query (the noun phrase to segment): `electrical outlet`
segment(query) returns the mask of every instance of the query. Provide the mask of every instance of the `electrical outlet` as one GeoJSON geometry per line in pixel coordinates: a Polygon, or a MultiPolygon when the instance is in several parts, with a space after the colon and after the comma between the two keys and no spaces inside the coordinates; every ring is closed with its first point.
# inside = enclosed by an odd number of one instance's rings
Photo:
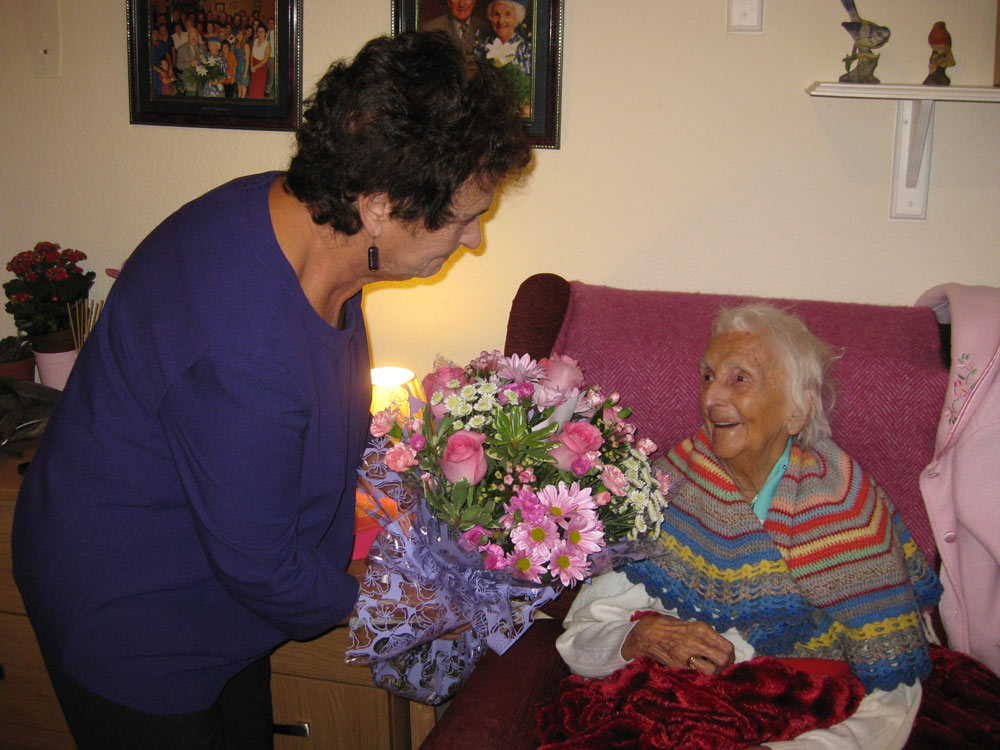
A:
{"type": "Polygon", "coordinates": [[[727,0],[727,32],[734,33],[763,33],[763,10],[764,0],[727,0]]]}
{"type": "Polygon", "coordinates": [[[26,44],[34,76],[41,78],[58,77],[60,72],[60,22],[58,0],[22,0],[22,11],[25,29],[24,42],[26,44]]]}

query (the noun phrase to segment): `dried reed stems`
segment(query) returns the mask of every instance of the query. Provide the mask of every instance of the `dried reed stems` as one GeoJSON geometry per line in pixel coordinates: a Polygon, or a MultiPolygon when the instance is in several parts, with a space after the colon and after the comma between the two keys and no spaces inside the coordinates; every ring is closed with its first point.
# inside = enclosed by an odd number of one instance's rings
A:
{"type": "Polygon", "coordinates": [[[96,322],[102,310],[104,301],[79,300],[72,304],[66,304],[69,316],[70,329],[73,337],[75,349],[79,351],[96,322]]]}

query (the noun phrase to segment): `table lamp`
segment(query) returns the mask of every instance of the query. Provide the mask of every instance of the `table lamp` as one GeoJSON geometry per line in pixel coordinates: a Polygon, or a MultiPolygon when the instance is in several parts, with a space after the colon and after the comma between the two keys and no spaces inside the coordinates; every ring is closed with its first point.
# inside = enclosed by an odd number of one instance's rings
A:
{"type": "Polygon", "coordinates": [[[413,400],[425,401],[425,396],[420,382],[411,370],[399,367],[376,367],[371,370],[372,386],[372,400],[370,412],[374,414],[391,406],[398,408],[400,416],[405,418],[411,416],[411,411],[419,410],[421,404],[412,404],[413,400]]]}

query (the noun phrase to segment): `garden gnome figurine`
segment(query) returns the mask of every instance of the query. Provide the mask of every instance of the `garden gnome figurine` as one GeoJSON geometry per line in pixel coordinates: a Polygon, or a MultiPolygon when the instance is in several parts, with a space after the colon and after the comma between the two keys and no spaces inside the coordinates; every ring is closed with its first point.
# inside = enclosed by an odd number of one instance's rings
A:
{"type": "Polygon", "coordinates": [[[890,39],[890,29],[861,18],[857,10],[854,0],[840,0],[850,16],[851,21],[841,23],[853,39],[852,53],[843,59],[847,72],[839,78],[840,82],[859,83],[880,83],[879,79],[873,75],[880,56],[872,51],[881,47],[890,39]],[[852,63],[856,63],[855,68],[851,67],[852,63]]]}
{"type": "Polygon", "coordinates": [[[932,50],[929,63],[929,74],[922,83],[926,85],[950,85],[950,80],[946,74],[946,68],[954,66],[955,62],[951,49],[951,37],[944,22],[939,21],[934,24],[928,38],[928,42],[932,50]]]}

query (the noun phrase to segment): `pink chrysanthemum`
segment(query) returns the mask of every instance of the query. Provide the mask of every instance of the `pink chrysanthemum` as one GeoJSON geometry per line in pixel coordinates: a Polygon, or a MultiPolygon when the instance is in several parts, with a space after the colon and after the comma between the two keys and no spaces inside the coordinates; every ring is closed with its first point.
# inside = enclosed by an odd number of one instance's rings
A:
{"type": "Polygon", "coordinates": [[[516,576],[537,583],[541,582],[540,575],[546,571],[542,565],[545,559],[544,557],[537,557],[530,554],[525,550],[515,550],[508,558],[508,566],[510,571],[516,576]]]}
{"type": "Polygon", "coordinates": [[[561,543],[553,549],[549,559],[549,571],[552,576],[559,578],[563,586],[571,586],[577,581],[584,579],[589,573],[590,564],[584,557],[576,553],[565,543],[561,543]]]}
{"type": "Polygon", "coordinates": [[[527,354],[519,356],[503,357],[499,362],[497,374],[501,378],[517,382],[536,382],[544,372],[543,368],[527,354]]]}
{"type": "Polygon", "coordinates": [[[553,547],[559,542],[558,530],[554,519],[550,517],[543,517],[538,523],[521,522],[511,532],[511,541],[515,544],[515,551],[524,551],[535,556],[544,557],[548,556],[553,547]]]}
{"type": "Polygon", "coordinates": [[[581,556],[585,556],[598,551],[604,546],[603,524],[594,514],[588,515],[581,514],[571,519],[564,529],[563,538],[567,549],[581,556]]]}
{"type": "Polygon", "coordinates": [[[565,520],[586,510],[593,511],[596,506],[590,488],[581,488],[576,481],[567,487],[565,482],[559,481],[558,486],[548,485],[542,488],[537,494],[540,502],[545,511],[561,525],[565,526],[565,520]]]}

